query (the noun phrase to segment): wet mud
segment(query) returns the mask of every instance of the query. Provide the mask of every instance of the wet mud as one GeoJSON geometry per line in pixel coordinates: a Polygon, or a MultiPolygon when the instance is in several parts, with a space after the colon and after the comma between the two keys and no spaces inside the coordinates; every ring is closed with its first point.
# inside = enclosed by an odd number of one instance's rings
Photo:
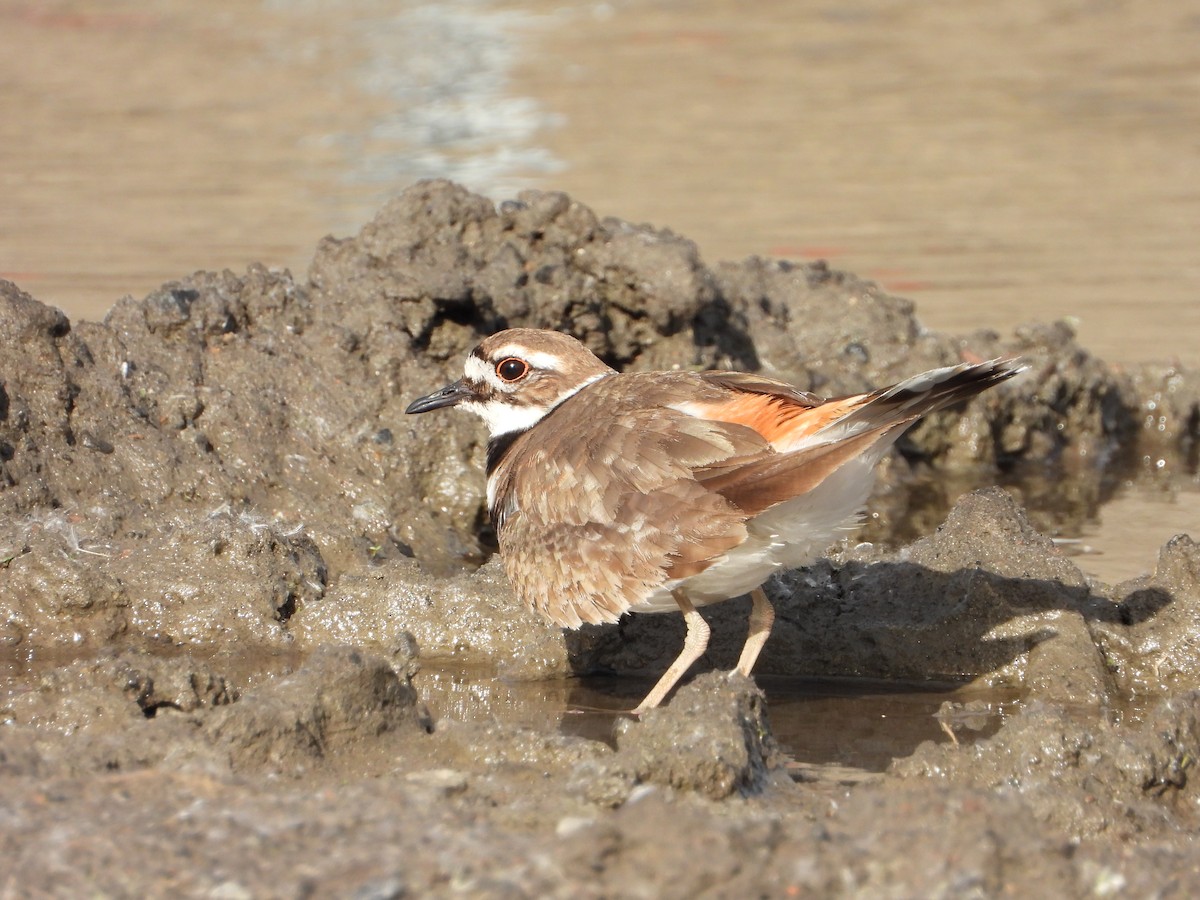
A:
{"type": "Polygon", "coordinates": [[[74,323],[7,281],[0,285],[0,879],[8,896],[664,896],[1112,894],[1188,896],[1200,887],[1194,852],[1200,736],[1200,548],[1185,534],[1165,543],[1154,573],[1113,586],[1087,577],[1052,535],[1089,515],[1148,458],[1194,474],[1200,431],[1200,374],[1170,366],[1114,369],[1079,346],[1065,322],[954,336],[923,329],[910,303],[827,265],[755,260],[706,267],[687,238],[595,215],[563,194],[529,194],[500,206],[443,181],[414,186],[352,238],[322,242],[306,277],[252,265],[245,273],[199,273],[115,306],[102,323],[74,323]],[[1031,373],[915,428],[883,467],[867,527],[809,569],[779,575],[767,585],[780,616],[758,666],[762,684],[727,676],[745,632],[745,600],[712,608],[713,643],[697,674],[666,705],[636,722],[614,713],[678,652],[679,617],[631,617],[617,626],[560,633],[517,605],[504,581],[482,511],[484,434],[471,418],[405,419],[406,403],[451,378],[479,336],[514,324],[570,330],[620,369],[719,366],[760,370],[826,395],[861,390],[937,365],[1012,353],[1028,359],[1031,373]],[[874,728],[803,739],[846,720],[817,712],[855,697],[872,693],[874,728]],[[873,687],[887,682],[928,692],[919,728],[904,720],[912,705],[873,687]],[[785,703],[812,677],[843,686],[807,703],[785,703]]]}

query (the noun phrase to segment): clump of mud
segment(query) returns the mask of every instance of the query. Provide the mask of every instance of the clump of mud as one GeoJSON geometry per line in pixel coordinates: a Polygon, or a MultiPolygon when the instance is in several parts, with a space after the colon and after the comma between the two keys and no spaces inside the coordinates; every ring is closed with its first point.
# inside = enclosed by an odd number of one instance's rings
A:
{"type": "MultiPolygon", "coordinates": [[[[0,282],[0,756],[6,811],[0,830],[5,883],[18,893],[404,896],[455,891],[475,895],[899,894],[1153,892],[1168,884],[1198,889],[1189,842],[1196,826],[1195,760],[1200,757],[1200,549],[1185,535],[1167,543],[1154,574],[1113,588],[1088,580],[1044,533],[1051,508],[1087,516],[1129,461],[1152,455],[1193,467],[1200,438],[1200,379],[1165,366],[1118,372],[1078,347],[1065,323],[954,337],[923,330],[910,303],[823,265],[750,260],[707,267],[686,238],[597,216],[562,194],[531,194],[499,206],[443,181],[408,190],[353,239],[322,242],[306,279],[252,265],[245,275],[200,273],[114,307],[103,323],[74,325],[9,282],[0,282]],[[482,509],[484,435],[468,417],[406,420],[406,403],[452,377],[480,336],[517,324],[571,331],[620,369],[720,366],[764,371],[825,395],[862,390],[932,366],[1013,353],[1029,359],[1032,372],[914,429],[883,469],[870,539],[768,585],[780,615],[758,669],[765,674],[909,679],[1018,691],[1023,699],[995,732],[974,742],[925,743],[881,773],[845,773],[792,761],[771,732],[769,705],[751,684],[718,673],[697,678],[646,719],[582,735],[563,675],[656,673],[676,654],[683,631],[677,617],[634,617],[616,627],[561,634],[516,605],[494,559],[482,509]],[[439,711],[419,665],[483,669],[505,686],[539,680],[539,716],[455,714],[487,703],[483,687],[439,711]]],[[[717,606],[708,668],[731,668],[745,630],[745,604],[717,606]]]]}

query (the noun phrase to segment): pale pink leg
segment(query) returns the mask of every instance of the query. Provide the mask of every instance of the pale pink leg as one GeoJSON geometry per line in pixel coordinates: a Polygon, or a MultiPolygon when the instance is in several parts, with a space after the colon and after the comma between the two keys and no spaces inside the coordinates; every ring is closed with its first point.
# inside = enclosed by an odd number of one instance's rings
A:
{"type": "Polygon", "coordinates": [[[705,651],[709,642],[710,628],[683,592],[676,590],[673,595],[682,612],[687,629],[682,651],[645,698],[631,713],[639,715],[658,706],[691,666],[705,651]]]}
{"type": "Polygon", "coordinates": [[[748,677],[765,643],[770,635],[775,616],[773,607],[760,586],[751,592],[751,596],[753,604],[749,619],[748,635],[736,667],[737,672],[748,677]]]}

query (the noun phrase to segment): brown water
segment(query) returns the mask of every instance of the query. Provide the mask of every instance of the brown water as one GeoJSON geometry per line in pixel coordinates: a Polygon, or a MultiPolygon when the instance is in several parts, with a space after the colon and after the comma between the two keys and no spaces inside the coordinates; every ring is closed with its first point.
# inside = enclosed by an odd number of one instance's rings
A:
{"type": "MultiPolygon", "coordinates": [[[[1015,691],[852,679],[765,678],[759,680],[769,699],[772,731],[784,751],[804,766],[797,774],[810,778],[859,780],[865,773],[883,771],[893,758],[908,756],[923,741],[968,743],[992,735],[1019,700],[1015,691]],[[970,713],[940,711],[944,703],[972,704],[970,713]]],[[[651,681],[624,677],[514,681],[501,678],[491,672],[426,665],[416,678],[417,689],[435,717],[483,723],[499,720],[543,732],[556,732],[613,744],[616,726],[650,686],[651,681]]],[[[55,673],[81,660],[70,653],[30,653],[0,647],[0,727],[13,720],[12,700],[29,691],[45,690],[55,673]]],[[[303,664],[304,654],[222,655],[209,661],[239,695],[294,672],[303,664]]]]}
{"type": "MultiPolygon", "coordinates": [[[[823,5],[768,1],[753,9],[718,0],[597,3],[564,8],[546,0],[489,5],[465,0],[423,6],[378,0],[240,2],[0,0],[0,274],[77,318],[98,318],[117,299],[202,268],[242,270],[252,260],[303,271],[320,236],[355,232],[389,196],[420,176],[447,175],[499,199],[526,186],[567,190],[602,213],[667,226],[696,240],[708,261],[759,254],[828,259],[916,300],[922,321],[939,330],[1008,329],[1027,319],[1073,318],[1084,344],[1111,361],[1172,360],[1200,366],[1200,8],[1173,0],[909,4],[873,0],[823,5]]],[[[1167,537],[1200,524],[1200,491],[1186,479],[1164,491],[1131,485],[1081,537],[1095,553],[1081,557],[1083,568],[1111,582],[1144,572],[1167,537]]]]}
{"type": "Polygon", "coordinates": [[[1083,343],[1113,362],[1200,358],[1200,6],[1164,0],[1136,3],[967,0],[950,4],[858,0],[827,4],[765,0],[748,16],[741,4],[707,1],[598,5],[571,15],[523,66],[521,84],[569,123],[547,135],[547,146],[569,166],[552,181],[607,214],[664,225],[695,239],[709,260],[765,254],[802,258],[820,256],[915,300],[925,323],[942,330],[1007,329],[1025,320],[1076,318],[1083,343]]]}
{"type": "MultiPolygon", "coordinates": [[[[817,769],[812,774],[821,775],[820,767],[836,763],[838,770],[881,771],[895,758],[909,755],[923,740],[969,742],[992,735],[1019,699],[1014,691],[850,679],[781,678],[768,676],[757,679],[769,699],[772,731],[787,755],[817,769]],[[972,704],[973,715],[939,712],[945,703],[972,704]]],[[[534,682],[509,681],[487,673],[427,666],[418,677],[418,687],[436,716],[483,722],[495,719],[522,724],[538,731],[552,730],[612,743],[616,722],[643,697],[653,681],[624,677],[561,679],[534,682]]]]}

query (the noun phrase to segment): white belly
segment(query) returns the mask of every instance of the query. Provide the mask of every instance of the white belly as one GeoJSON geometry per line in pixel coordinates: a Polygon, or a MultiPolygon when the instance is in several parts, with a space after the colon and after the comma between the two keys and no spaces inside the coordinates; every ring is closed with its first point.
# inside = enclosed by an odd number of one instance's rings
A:
{"type": "Polygon", "coordinates": [[[743,595],[759,586],[778,570],[802,566],[814,560],[845,533],[860,525],[862,511],[873,486],[875,465],[887,446],[848,462],[808,493],[772,508],[746,523],[750,535],[744,543],[725,554],[704,571],[688,578],[667,582],[645,601],[630,608],[631,612],[648,613],[679,611],[671,591],[681,588],[695,606],[703,606],[743,595]]]}

